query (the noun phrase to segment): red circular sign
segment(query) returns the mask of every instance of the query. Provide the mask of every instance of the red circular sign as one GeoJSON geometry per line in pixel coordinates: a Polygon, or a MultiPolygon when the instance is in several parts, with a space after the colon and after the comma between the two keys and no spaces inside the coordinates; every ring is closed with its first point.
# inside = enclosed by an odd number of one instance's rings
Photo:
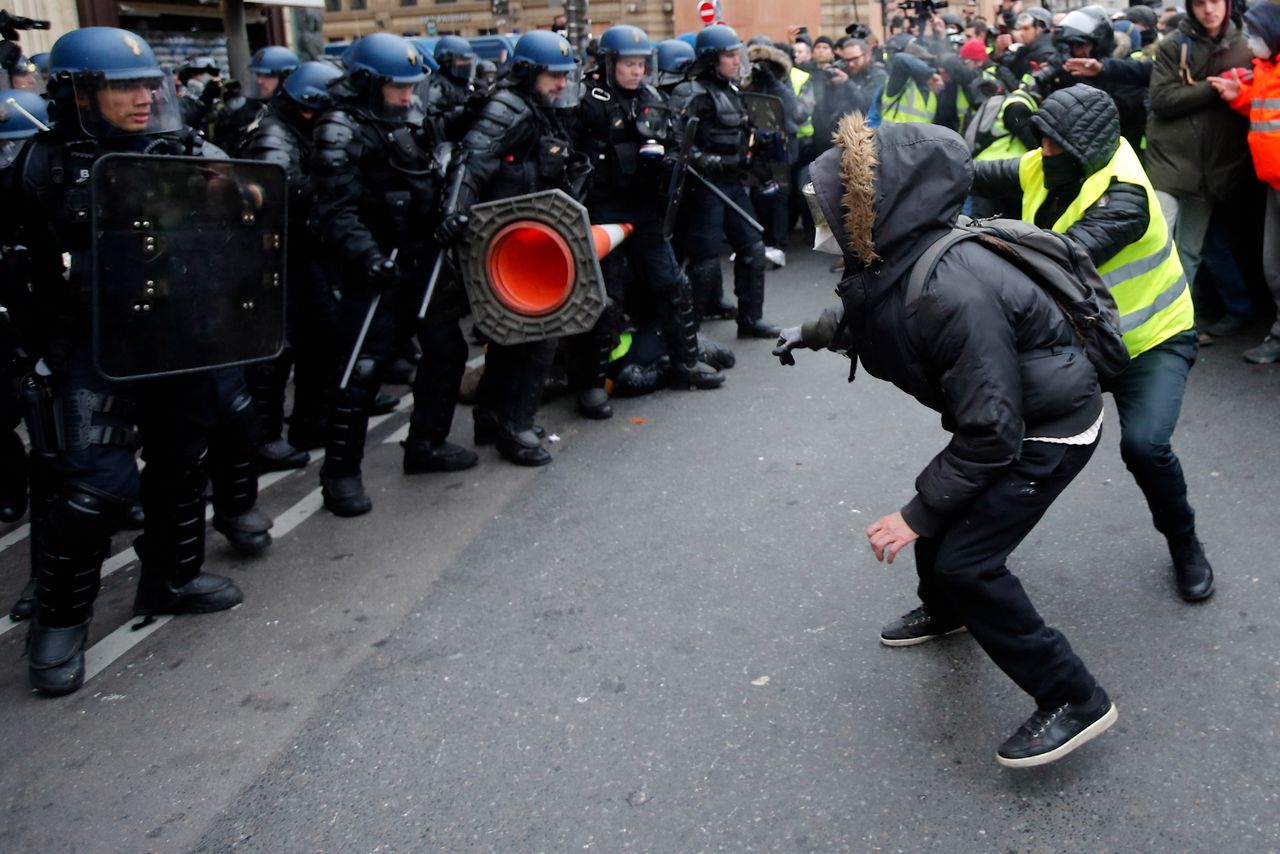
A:
{"type": "Polygon", "coordinates": [[[710,24],[717,19],[717,4],[711,0],[701,0],[698,5],[698,15],[701,21],[705,24],[710,24]]]}

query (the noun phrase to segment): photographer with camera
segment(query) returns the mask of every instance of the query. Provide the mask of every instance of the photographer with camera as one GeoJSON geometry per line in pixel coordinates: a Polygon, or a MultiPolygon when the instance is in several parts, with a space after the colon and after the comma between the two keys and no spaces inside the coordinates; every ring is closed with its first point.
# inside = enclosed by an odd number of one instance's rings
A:
{"type": "Polygon", "coordinates": [[[894,54],[890,62],[888,77],[880,97],[880,122],[884,124],[909,123],[932,123],[936,120],[938,111],[938,96],[946,86],[946,82],[937,70],[932,57],[917,44],[912,43],[899,53],[894,54]]]}

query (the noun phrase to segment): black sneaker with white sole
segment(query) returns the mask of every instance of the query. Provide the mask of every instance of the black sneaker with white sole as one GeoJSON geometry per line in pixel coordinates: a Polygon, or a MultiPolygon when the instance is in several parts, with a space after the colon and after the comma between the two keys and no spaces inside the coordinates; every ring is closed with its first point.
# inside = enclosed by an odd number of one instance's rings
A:
{"type": "Polygon", "coordinates": [[[922,605],[882,628],[880,639],[883,645],[894,647],[911,646],[927,642],[941,636],[967,631],[965,627],[958,619],[952,618],[943,619],[935,617],[922,605]]]}
{"type": "Polygon", "coordinates": [[[1099,685],[1089,700],[1083,703],[1062,705],[1052,709],[1039,709],[997,750],[997,761],[1005,767],[1018,768],[1033,767],[1054,762],[1101,734],[1118,719],[1117,709],[1099,685]]]}

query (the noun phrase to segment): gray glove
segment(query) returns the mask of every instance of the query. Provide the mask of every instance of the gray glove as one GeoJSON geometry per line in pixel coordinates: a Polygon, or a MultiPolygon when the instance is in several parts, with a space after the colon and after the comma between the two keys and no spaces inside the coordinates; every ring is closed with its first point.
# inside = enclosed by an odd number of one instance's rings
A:
{"type": "Polygon", "coordinates": [[[803,345],[800,325],[782,329],[776,345],[772,351],[773,355],[778,357],[783,366],[794,366],[796,362],[791,352],[803,345]]]}

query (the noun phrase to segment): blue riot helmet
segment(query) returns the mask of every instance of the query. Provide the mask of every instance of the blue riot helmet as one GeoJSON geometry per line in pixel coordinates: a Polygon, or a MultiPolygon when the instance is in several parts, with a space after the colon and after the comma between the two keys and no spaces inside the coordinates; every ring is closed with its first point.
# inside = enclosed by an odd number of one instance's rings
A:
{"type": "Polygon", "coordinates": [[[696,56],[693,46],[680,39],[669,39],[657,43],[657,86],[662,87],[672,86],[684,80],[696,56]]]}
{"type": "Polygon", "coordinates": [[[387,33],[375,33],[358,39],[345,54],[348,81],[352,89],[366,94],[370,108],[380,117],[394,121],[405,121],[412,111],[418,113],[426,102],[426,93],[421,89],[430,71],[425,59],[415,45],[402,37],[387,33]]]}
{"type": "Polygon", "coordinates": [[[691,31],[677,35],[675,39],[686,43],[691,48],[696,48],[697,35],[691,31]]]}
{"type": "Polygon", "coordinates": [[[572,107],[578,104],[581,96],[580,75],[580,66],[569,42],[562,36],[548,30],[537,30],[522,35],[516,44],[512,54],[510,72],[512,79],[525,86],[529,92],[538,94],[553,107],[572,107]],[[540,88],[539,79],[544,72],[554,76],[549,89],[540,88]],[[559,75],[564,75],[561,88],[559,75]]]}
{"type": "Polygon", "coordinates": [[[0,66],[0,88],[11,89],[18,89],[35,92],[40,91],[40,77],[36,66],[32,60],[19,52],[13,52],[7,56],[4,62],[0,66]]]}
{"type": "Polygon", "coordinates": [[[56,104],[54,119],[62,122],[75,113],[84,132],[95,137],[164,133],[178,130],[182,125],[173,75],[159,64],[149,44],[138,35],[122,29],[107,27],[86,27],[69,32],[57,39],[50,52],[50,93],[56,104]]]}
{"type": "Polygon", "coordinates": [[[476,72],[478,56],[466,39],[455,35],[447,35],[440,38],[434,48],[434,58],[442,73],[459,84],[468,85],[473,82],[476,72]]]}
{"type": "Polygon", "coordinates": [[[722,24],[717,24],[705,28],[697,34],[695,46],[697,73],[703,73],[709,69],[724,79],[736,80],[749,71],[746,54],[746,46],[733,28],[722,24]],[[738,55],[737,70],[722,69],[721,58],[727,55],[738,55]]]}
{"type": "Polygon", "coordinates": [[[248,69],[254,77],[250,85],[245,87],[250,97],[262,100],[270,99],[278,90],[281,81],[299,67],[300,61],[294,52],[283,46],[267,46],[256,51],[251,58],[248,69]]]}
{"type": "Polygon", "coordinates": [[[286,97],[303,110],[322,111],[331,107],[334,98],[328,86],[343,76],[343,72],[330,62],[310,61],[301,64],[298,68],[286,77],[283,84],[283,90],[286,97]]]}
{"type": "Polygon", "coordinates": [[[629,25],[617,25],[606,30],[599,39],[598,50],[601,64],[609,84],[624,89],[634,90],[643,85],[653,85],[657,64],[654,45],[642,29],[629,25]],[[620,77],[615,72],[620,59],[644,60],[643,72],[640,76],[625,74],[620,77]]]}
{"type": "Polygon", "coordinates": [[[40,128],[27,114],[46,126],[50,124],[47,101],[36,93],[22,89],[0,89],[0,140],[25,139],[39,132],[40,128]]]}

